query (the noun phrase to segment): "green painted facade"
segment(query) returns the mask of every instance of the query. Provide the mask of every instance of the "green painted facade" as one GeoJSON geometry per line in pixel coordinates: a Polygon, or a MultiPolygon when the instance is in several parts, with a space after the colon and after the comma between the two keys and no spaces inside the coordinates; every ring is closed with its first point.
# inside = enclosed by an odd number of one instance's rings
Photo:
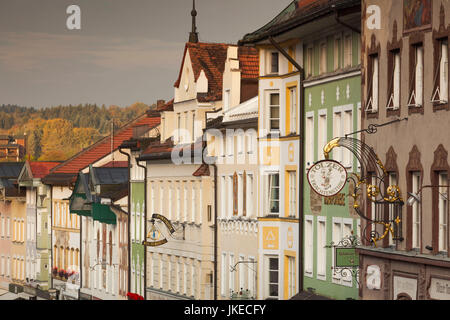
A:
{"type": "MultiPolygon", "coordinates": [[[[305,82],[304,104],[307,117],[313,115],[314,121],[314,162],[320,161],[319,155],[323,153],[323,146],[318,145],[318,126],[319,115],[326,111],[327,142],[333,139],[334,112],[336,107],[341,107],[346,111],[352,111],[352,124],[351,133],[358,129],[358,120],[361,97],[361,78],[358,73],[359,59],[358,51],[360,47],[358,34],[352,33],[352,66],[348,66],[346,70],[342,69],[344,60],[343,40],[336,51],[336,38],[344,39],[344,33],[339,33],[331,36],[313,41],[313,78],[319,75],[320,44],[327,43],[327,72],[342,79],[330,81],[325,73],[315,85],[308,85],[308,78],[305,82]],[[339,68],[335,71],[335,59],[334,54],[337,50],[339,54],[338,64],[339,68]]],[[[326,205],[324,198],[312,193],[305,174],[305,186],[304,190],[305,208],[305,216],[312,217],[312,236],[313,242],[312,267],[312,274],[304,274],[304,289],[313,288],[315,293],[338,300],[353,299],[358,299],[358,283],[354,277],[351,286],[333,282],[332,260],[333,256],[331,247],[326,249],[326,273],[325,277],[318,275],[318,220],[325,220],[326,238],[325,244],[329,246],[333,239],[333,228],[334,218],[341,221],[351,222],[354,235],[359,229],[359,219],[354,213],[348,196],[349,190],[348,183],[341,192],[345,194],[345,205],[326,205]]],[[[353,156],[351,171],[357,172],[358,168],[357,159],[353,156]]],[[[311,44],[305,43],[305,54],[308,47],[311,48],[311,44]]],[[[306,249],[306,231],[304,242],[306,249]]],[[[306,142],[311,141],[306,136],[306,142]]]]}
{"type": "MultiPolygon", "coordinates": [[[[134,229],[135,235],[130,239],[145,239],[145,235],[142,233],[143,229],[143,225],[145,222],[145,182],[130,182],[131,194],[130,199],[132,216],[137,217],[136,212],[140,211],[140,219],[135,218],[130,220],[130,223],[133,223],[133,227],[130,226],[130,231],[134,229]]],[[[138,279],[138,270],[142,277],[144,273],[144,268],[145,264],[144,257],[145,246],[142,245],[142,241],[135,240],[137,241],[131,242],[131,263],[135,270],[134,275],[131,272],[131,288],[135,288],[134,293],[138,293],[143,296],[145,290],[143,282],[138,279]]]]}

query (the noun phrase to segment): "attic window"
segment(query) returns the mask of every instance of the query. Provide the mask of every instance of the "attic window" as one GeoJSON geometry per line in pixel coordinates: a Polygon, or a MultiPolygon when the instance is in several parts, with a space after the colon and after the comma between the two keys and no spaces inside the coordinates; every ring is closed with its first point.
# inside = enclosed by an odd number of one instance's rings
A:
{"type": "Polygon", "coordinates": [[[271,55],[271,73],[278,73],[279,71],[279,56],[278,52],[272,52],[271,55]]]}

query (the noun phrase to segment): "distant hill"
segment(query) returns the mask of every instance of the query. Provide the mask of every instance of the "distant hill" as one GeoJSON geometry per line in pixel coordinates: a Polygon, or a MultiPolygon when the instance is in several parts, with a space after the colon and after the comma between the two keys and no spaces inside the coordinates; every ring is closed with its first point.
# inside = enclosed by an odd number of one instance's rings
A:
{"type": "Polygon", "coordinates": [[[118,128],[150,109],[154,109],[156,105],[149,106],[138,102],[127,107],[109,106],[104,105],[100,107],[94,104],[59,106],[39,109],[12,105],[0,105],[0,134],[19,135],[27,134],[27,152],[30,159],[49,160],[65,160],[96,141],[110,133],[113,120],[114,127],[118,128]]]}

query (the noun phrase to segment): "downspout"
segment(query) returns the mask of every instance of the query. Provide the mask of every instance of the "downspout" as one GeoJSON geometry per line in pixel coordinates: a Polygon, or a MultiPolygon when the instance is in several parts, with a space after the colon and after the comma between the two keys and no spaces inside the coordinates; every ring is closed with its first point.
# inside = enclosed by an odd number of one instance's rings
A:
{"type": "MultiPolygon", "coordinates": [[[[139,161],[136,161],[137,166],[138,166],[144,169],[144,211],[145,209],[144,216],[144,237],[146,236],[147,230],[147,167],[139,164],[139,161]]],[[[147,249],[145,245],[144,247],[144,299],[147,300],[147,292],[146,288],[147,282],[147,249]]],[[[129,178],[131,178],[130,175],[129,178]]]]}
{"type": "Polygon", "coordinates": [[[304,86],[303,82],[304,76],[304,69],[269,35],[269,40],[274,47],[291,63],[299,70],[299,91],[300,101],[299,105],[300,115],[300,127],[299,133],[300,137],[299,158],[299,234],[299,258],[298,264],[299,270],[298,274],[299,288],[299,292],[302,292],[304,288],[303,273],[304,275],[303,267],[304,255],[303,240],[304,218],[304,183],[305,163],[304,159],[305,139],[305,121],[304,98],[304,86]]]}
{"type": "MultiPolygon", "coordinates": [[[[213,292],[214,300],[217,300],[218,295],[217,276],[217,270],[218,264],[217,260],[218,254],[218,239],[217,216],[217,167],[215,163],[210,164],[214,169],[214,264],[213,269],[214,267],[214,279],[213,277],[214,288],[213,292]]],[[[205,147],[202,150],[202,164],[206,164],[204,157],[204,151],[207,147],[207,143],[205,143],[205,147]]],[[[205,127],[203,130],[203,137],[207,129],[205,122],[205,127]]],[[[205,114],[206,122],[207,120],[207,113],[213,113],[206,111],[205,114]]]]}
{"type": "MultiPolygon", "coordinates": [[[[128,181],[128,218],[127,233],[128,239],[127,243],[128,251],[128,263],[127,267],[128,279],[128,292],[132,292],[130,291],[131,281],[131,274],[130,270],[131,266],[131,257],[130,236],[130,213],[131,215],[130,206],[130,180],[129,178],[128,181]]],[[[118,150],[119,152],[127,157],[128,165],[128,175],[130,179],[130,177],[131,166],[130,161],[130,155],[127,153],[123,152],[121,148],[119,146],[118,150]]]]}

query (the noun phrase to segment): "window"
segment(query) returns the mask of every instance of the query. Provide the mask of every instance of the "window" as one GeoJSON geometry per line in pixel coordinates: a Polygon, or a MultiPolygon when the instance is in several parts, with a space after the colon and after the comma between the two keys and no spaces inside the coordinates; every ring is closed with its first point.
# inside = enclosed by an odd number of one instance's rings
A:
{"type": "Polygon", "coordinates": [[[342,58],[341,53],[341,46],[342,48],[341,42],[342,42],[340,37],[338,37],[335,39],[334,46],[334,70],[337,70],[341,68],[341,62],[342,58]]]}
{"type": "MultiPolygon", "coordinates": [[[[421,214],[420,203],[416,202],[412,206],[412,229],[413,227],[412,234],[412,247],[419,249],[421,246],[421,214]]],[[[412,175],[412,193],[417,194],[421,186],[421,177],[420,172],[413,172],[412,175]]]]}
{"type": "Polygon", "coordinates": [[[318,124],[318,160],[323,160],[324,158],[323,149],[327,143],[328,142],[327,135],[327,113],[326,108],[325,110],[321,110],[319,111],[318,124]]]}
{"type": "Polygon", "coordinates": [[[234,199],[233,192],[233,176],[229,176],[228,179],[228,183],[227,187],[228,190],[227,195],[228,199],[227,204],[228,202],[227,211],[227,218],[229,218],[232,216],[233,212],[234,199]]]}
{"type": "Polygon", "coordinates": [[[180,221],[181,219],[181,210],[180,205],[181,207],[180,187],[180,183],[178,180],[177,183],[176,196],[177,200],[176,217],[177,221],[180,221]]]}
{"type": "Polygon", "coordinates": [[[191,198],[192,198],[191,211],[191,222],[195,222],[196,221],[197,209],[196,211],[197,202],[196,195],[197,191],[196,182],[194,181],[192,181],[191,198]]]}
{"type": "MultiPolygon", "coordinates": [[[[353,114],[352,110],[345,110],[343,113],[343,122],[342,129],[343,127],[343,132],[341,136],[343,136],[347,134],[352,133],[353,129],[353,114]]],[[[352,163],[352,155],[351,151],[345,149],[343,150],[342,151],[342,160],[345,167],[351,167],[352,163]]]]}
{"type": "Polygon", "coordinates": [[[247,197],[246,204],[246,214],[248,217],[252,217],[253,215],[253,203],[255,200],[254,201],[253,188],[253,174],[247,174],[246,179],[246,189],[247,187],[246,196],[247,197]]]}
{"type": "MultiPolygon", "coordinates": [[[[347,238],[352,235],[353,225],[353,220],[351,219],[333,218],[332,239],[333,243],[339,243],[342,239],[347,238]]],[[[352,286],[352,274],[350,273],[344,274],[342,275],[338,273],[337,274],[333,273],[333,283],[340,284],[346,286],[352,286]]],[[[332,262],[333,268],[335,265],[334,249],[332,252],[332,262]]]]}
{"type": "Polygon", "coordinates": [[[278,131],[280,128],[280,119],[279,98],[279,94],[277,93],[272,93],[268,96],[270,96],[270,104],[269,108],[270,116],[269,122],[270,120],[270,131],[278,131]]]}
{"type": "Polygon", "coordinates": [[[183,186],[184,184],[183,199],[183,221],[188,221],[188,211],[187,213],[188,207],[187,203],[188,201],[188,190],[187,181],[184,181],[183,186]]]}
{"type": "Polygon", "coordinates": [[[401,63],[400,50],[396,50],[392,51],[391,50],[389,58],[390,59],[389,64],[390,69],[388,75],[390,77],[389,82],[389,95],[390,95],[387,107],[388,110],[395,110],[399,109],[400,105],[400,85],[401,77],[400,79],[401,71],[401,63]]]}
{"type": "MultiPolygon", "coordinates": [[[[172,205],[173,197],[173,185],[171,181],[169,181],[169,188],[168,186],[169,191],[168,198],[169,196],[168,205],[168,216],[169,220],[172,220],[174,218],[173,211],[173,203],[172,205]]],[[[151,214],[153,214],[152,212],[151,214]]]]}
{"type": "MultiPolygon", "coordinates": [[[[394,172],[390,172],[389,175],[389,186],[396,186],[398,185],[397,178],[397,174],[394,172]]],[[[394,204],[389,204],[389,220],[392,221],[394,220],[395,208],[394,204]]],[[[389,246],[395,246],[395,242],[394,242],[392,233],[390,231],[389,234],[389,246]]],[[[393,230],[395,234],[395,229],[396,225],[392,225],[393,229],[393,230]]]]}
{"type": "Polygon", "coordinates": [[[159,193],[159,201],[160,199],[159,208],[159,213],[162,215],[166,214],[163,211],[164,205],[163,207],[164,199],[164,188],[163,181],[160,181],[159,186],[160,184],[159,193]]]}
{"type": "Polygon", "coordinates": [[[369,81],[368,90],[368,99],[366,105],[366,112],[371,113],[378,113],[379,89],[379,61],[378,54],[374,54],[369,56],[368,81],[369,81]]]}
{"type": "Polygon", "coordinates": [[[296,217],[297,215],[297,203],[296,198],[297,200],[297,194],[296,190],[297,182],[296,176],[297,172],[295,171],[290,171],[288,172],[289,182],[289,216],[292,217],[296,217]]]}
{"type": "Polygon", "coordinates": [[[221,217],[222,219],[226,218],[227,214],[226,213],[226,206],[227,202],[226,193],[226,177],[224,176],[222,176],[220,180],[221,199],[220,203],[221,205],[221,217]]]}
{"type": "Polygon", "coordinates": [[[269,213],[272,214],[279,214],[279,201],[280,203],[279,194],[280,190],[279,189],[279,174],[277,173],[275,174],[270,174],[268,175],[269,181],[269,213]]]}
{"type": "Polygon", "coordinates": [[[312,47],[308,47],[306,51],[306,62],[307,77],[312,76],[313,74],[313,49],[312,47]]]}
{"type": "Polygon", "coordinates": [[[344,43],[344,66],[345,68],[353,66],[352,65],[352,36],[353,35],[349,34],[345,36],[344,43]]]}
{"type": "Polygon", "coordinates": [[[3,215],[1,218],[1,237],[4,238],[5,236],[5,218],[3,215]]]}
{"type": "Polygon", "coordinates": [[[177,142],[180,143],[181,141],[181,114],[179,113],[177,113],[177,142]]]}
{"type": "Polygon", "coordinates": [[[327,48],[326,43],[322,43],[320,46],[320,58],[319,73],[322,74],[326,73],[327,71],[327,48]]]}
{"type": "Polygon", "coordinates": [[[311,216],[305,216],[305,275],[312,277],[313,273],[313,217],[311,216]]]}
{"type": "MultiPolygon", "coordinates": [[[[334,112],[333,119],[333,136],[334,138],[341,137],[342,135],[342,113],[340,109],[336,109],[334,112]]],[[[332,150],[333,154],[333,159],[339,162],[342,162],[342,148],[336,148],[332,150]]]]}
{"type": "Polygon", "coordinates": [[[287,296],[288,300],[296,294],[296,270],[295,257],[289,256],[286,257],[286,258],[288,266],[288,298],[287,296]]]}
{"type": "Polygon", "coordinates": [[[415,66],[413,72],[413,80],[410,84],[411,90],[410,96],[408,104],[409,107],[423,107],[423,69],[424,65],[423,64],[423,59],[424,55],[422,43],[418,45],[414,45],[412,48],[414,55],[415,66]]]}
{"type": "Polygon", "coordinates": [[[290,133],[295,134],[297,131],[297,96],[296,91],[297,93],[297,88],[295,87],[289,89],[290,99],[290,133]]]}
{"type": "Polygon", "coordinates": [[[438,64],[436,67],[434,88],[434,93],[432,98],[432,102],[442,103],[444,104],[448,102],[448,59],[449,61],[448,52],[448,38],[442,39],[438,41],[438,48],[440,56],[438,64]]]}
{"type": "Polygon", "coordinates": [[[244,290],[245,288],[245,267],[244,269],[245,265],[241,262],[244,262],[245,261],[245,257],[242,255],[239,256],[239,261],[242,263],[238,265],[239,275],[239,290],[244,290]]]}
{"type": "Polygon", "coordinates": [[[248,269],[247,267],[248,273],[248,288],[251,294],[251,297],[256,297],[256,293],[255,284],[256,283],[255,278],[256,273],[255,270],[255,258],[253,257],[249,257],[248,260],[249,260],[248,269]]]}
{"type": "Polygon", "coordinates": [[[439,175],[439,187],[439,201],[438,205],[439,213],[439,251],[448,251],[448,219],[449,199],[448,201],[449,191],[448,193],[449,187],[444,187],[449,185],[448,175],[447,172],[440,172],[439,175]]]}
{"type": "Polygon", "coordinates": [[[227,255],[226,253],[222,253],[221,266],[221,294],[224,298],[226,296],[226,292],[227,292],[226,288],[227,278],[226,280],[227,272],[226,264],[227,258],[226,260],[227,255]]]}
{"type": "Polygon", "coordinates": [[[231,293],[235,292],[235,272],[231,270],[233,270],[235,262],[234,261],[234,254],[232,253],[230,253],[229,258],[229,266],[228,271],[229,269],[229,286],[230,296],[231,294],[231,293]]]}
{"type": "Polygon", "coordinates": [[[196,135],[196,131],[195,128],[196,130],[195,120],[196,116],[195,115],[195,111],[193,111],[192,114],[192,134],[191,132],[192,140],[190,141],[194,142],[195,140],[196,135]]]}
{"type": "Polygon", "coordinates": [[[238,216],[243,216],[243,203],[244,205],[243,197],[245,192],[243,186],[243,174],[238,174],[238,187],[237,191],[238,207],[238,216]]]}
{"type": "Polygon", "coordinates": [[[279,56],[278,52],[272,52],[271,55],[271,73],[278,73],[279,71],[279,56]]]}
{"type": "Polygon", "coordinates": [[[314,164],[314,114],[312,111],[311,113],[307,113],[306,118],[306,137],[305,135],[306,143],[305,149],[306,168],[308,168],[314,164]]]}
{"type": "Polygon", "coordinates": [[[324,247],[327,245],[326,240],[326,217],[318,217],[317,220],[317,278],[322,280],[326,280],[326,259],[327,249],[324,247]]]}
{"type": "Polygon", "coordinates": [[[225,112],[229,110],[230,108],[230,94],[231,92],[228,88],[226,91],[225,89],[224,104],[224,110],[225,112]]]}
{"type": "Polygon", "coordinates": [[[278,298],[279,292],[278,288],[279,270],[279,261],[278,257],[269,257],[268,260],[268,297],[271,298],[278,298]]]}

